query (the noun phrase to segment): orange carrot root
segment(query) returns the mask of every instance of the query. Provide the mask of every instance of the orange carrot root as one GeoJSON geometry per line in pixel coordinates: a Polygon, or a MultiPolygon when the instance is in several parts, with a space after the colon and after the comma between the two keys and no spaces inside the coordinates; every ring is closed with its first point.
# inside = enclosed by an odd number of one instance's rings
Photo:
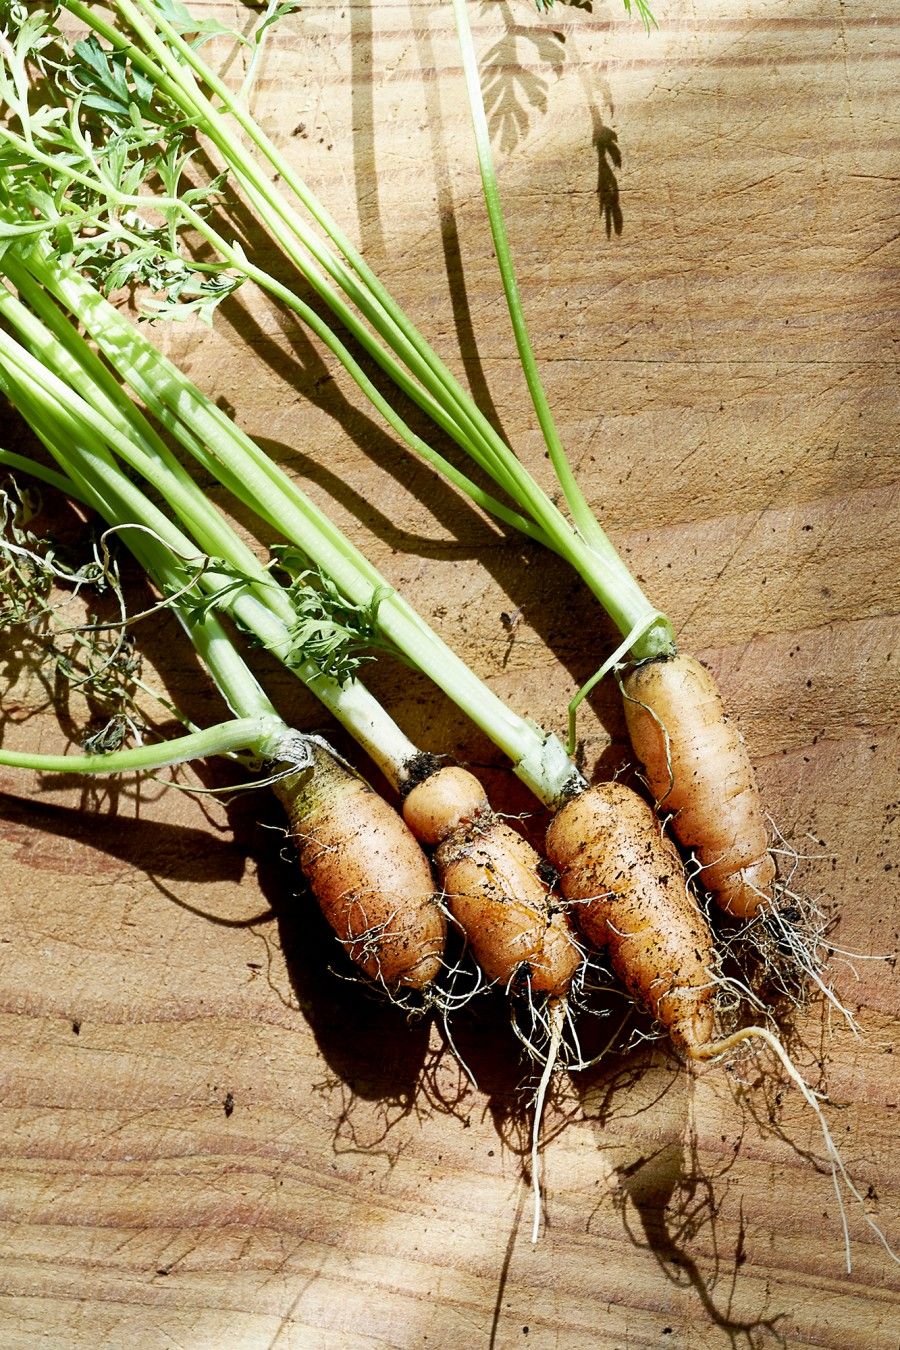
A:
{"type": "Polygon", "coordinates": [[[557,998],[565,995],[582,958],[563,912],[554,905],[539,871],[540,859],[530,845],[492,811],[483,788],[475,777],[459,767],[443,767],[412,789],[404,802],[404,817],[418,839],[436,848],[434,858],[450,912],[465,933],[475,957],[485,974],[505,987],[525,973],[533,992],[557,998]]]}
{"type": "Polygon", "coordinates": [[[672,827],[680,843],[694,851],[703,869],[700,884],[711,893],[721,908],[738,918],[751,919],[772,905],[772,885],[775,875],[755,777],[744,742],[737,728],[726,718],[718,688],[711,674],[693,656],[682,655],[646,662],[624,676],[625,714],[631,739],[658,805],[673,813],[672,827]]]}
{"type": "Polygon", "coordinates": [[[560,884],[579,929],[594,946],[608,948],[612,967],[634,998],[664,1026],[678,1049],[689,1056],[713,1037],[715,952],[709,926],[687,890],[683,866],[674,846],[662,836],[652,809],[624,784],[612,782],[592,787],[560,808],[547,833],[547,853],[560,875],[560,884]]]}
{"type": "Polygon", "coordinates": [[[437,899],[427,858],[398,814],[363,781],[327,753],[323,746],[312,744],[312,766],[278,781],[273,787],[287,812],[301,867],[324,914],[355,963],[371,978],[390,988],[401,986],[422,990],[438,975],[444,950],[446,922],[437,899]]]}

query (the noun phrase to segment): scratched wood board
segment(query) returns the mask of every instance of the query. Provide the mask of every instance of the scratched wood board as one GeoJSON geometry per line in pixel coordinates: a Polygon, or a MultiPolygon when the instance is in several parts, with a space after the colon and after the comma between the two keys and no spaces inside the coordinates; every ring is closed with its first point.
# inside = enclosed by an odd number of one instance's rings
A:
{"type": "MultiPolygon", "coordinates": [[[[336,954],[281,850],[277,808],[260,794],[194,798],[151,781],[86,786],[0,771],[0,1345],[365,1348],[369,1346],[700,1347],[790,1345],[895,1350],[900,1334],[899,1272],[851,1204],[853,1274],[845,1274],[841,1228],[816,1122],[801,1100],[760,1060],[687,1072],[659,1043],[617,1054],[555,1087],[545,1121],[546,1232],[532,1247],[527,1173],[529,1080],[498,999],[469,1011],[454,1036],[479,1085],[466,1081],[438,1026],[413,1023],[331,971],[336,954]]],[[[774,823],[802,855],[797,884],[838,913],[833,942],[866,958],[892,953],[898,939],[898,577],[896,315],[896,15],[886,2],[668,3],[648,37],[612,4],[537,16],[526,3],[481,6],[473,18],[519,279],[554,410],[587,494],[651,595],[672,615],[683,644],[710,662],[746,735],[774,823]]],[[[258,80],[255,109],[428,335],[484,401],[536,475],[547,468],[516,364],[482,211],[450,10],[401,2],[376,6],[311,3],[275,30],[258,80]]],[[[296,475],[501,697],[560,732],[568,701],[612,647],[612,632],[564,565],[498,530],[407,456],[305,330],[245,287],[213,325],[159,330],[159,341],[296,475]]],[[[816,1000],[789,1028],[799,1064],[830,1096],[829,1121],[868,1211],[900,1243],[897,1028],[900,987],[893,962],[836,961],[834,989],[860,1021],[861,1038],[816,1000]]],[[[494,749],[422,679],[380,660],[369,681],[417,743],[470,762],[508,811],[531,809],[494,749]]],[[[48,750],[75,744],[78,706],[54,715],[47,687],[8,643],[3,652],[3,745],[48,750]]],[[[139,634],[148,675],[198,723],[224,714],[173,622],[162,618],[139,634]]],[[[615,689],[601,689],[580,711],[578,752],[590,774],[619,770],[629,759],[615,689]]],[[[300,727],[323,728],[323,714],[287,675],[258,664],[280,706],[300,727]]],[[[214,764],[181,779],[210,786],[231,780],[214,764]]],[[[50,502],[46,518],[73,538],[78,523],[50,502]]]]}

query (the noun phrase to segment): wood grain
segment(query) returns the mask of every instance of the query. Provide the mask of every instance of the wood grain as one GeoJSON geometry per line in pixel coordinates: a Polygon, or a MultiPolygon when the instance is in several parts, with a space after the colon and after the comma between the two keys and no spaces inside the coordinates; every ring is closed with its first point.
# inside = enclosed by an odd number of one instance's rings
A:
{"type": "MultiPolygon", "coordinates": [[[[277,809],[253,793],[226,805],[144,784],[88,787],[2,771],[0,806],[0,1346],[249,1347],[641,1347],[800,1346],[895,1350],[900,1338],[900,1277],[853,1208],[853,1275],[844,1274],[841,1232],[815,1120],[765,1066],[711,1066],[693,1075],[653,1046],[559,1084],[547,1116],[547,1233],[532,1249],[523,1159],[529,1126],[523,1069],[499,1005],[486,1004],[457,1033],[480,1087],[467,1084],[435,1027],[411,1024],[328,972],[334,951],[280,852],[277,809]]],[[[713,664],[750,744],[773,819],[804,854],[802,886],[839,911],[835,942],[870,957],[897,949],[900,662],[896,329],[896,12],[847,0],[668,2],[648,39],[611,5],[537,18],[523,0],[474,11],[520,282],[563,439],[612,534],[693,650],[713,664]],[[623,165],[597,154],[616,132],[623,165]]],[[[452,364],[484,394],[530,467],[543,474],[541,447],[518,379],[484,223],[449,10],[432,5],[311,3],[277,29],[262,71],[256,109],[452,364]]],[[[267,303],[241,291],[212,330],[167,329],[164,345],[294,471],[500,695],[559,730],[568,700],[610,647],[611,633],[562,565],[501,534],[408,460],[303,331],[267,303]],[[500,615],[521,610],[512,640],[500,615]]],[[[835,988],[860,1017],[862,1040],[814,1002],[791,1032],[801,1065],[831,1096],[830,1121],[869,1210],[900,1241],[897,1032],[900,990],[893,962],[836,964],[835,988]]],[[[496,753],[420,680],[380,662],[370,680],[414,739],[471,761],[510,810],[528,808],[496,753]]],[[[172,625],[159,623],[142,640],[159,682],[198,721],[217,719],[220,707],[172,625]]],[[[3,744],[51,750],[66,741],[35,683],[14,672],[5,654],[3,744]]],[[[584,710],[578,727],[586,768],[604,772],[626,760],[621,713],[609,691],[584,710]]],[[[306,727],[322,716],[285,675],[261,666],[285,712],[306,727]]]]}

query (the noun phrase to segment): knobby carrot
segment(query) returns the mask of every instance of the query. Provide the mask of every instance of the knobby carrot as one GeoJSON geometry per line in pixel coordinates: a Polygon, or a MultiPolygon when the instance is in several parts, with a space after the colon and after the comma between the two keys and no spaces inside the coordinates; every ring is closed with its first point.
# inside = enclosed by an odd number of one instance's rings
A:
{"type": "Polygon", "coordinates": [[[518,979],[527,979],[532,991],[553,999],[565,996],[582,958],[560,905],[553,901],[541,873],[541,859],[527,841],[494,813],[482,786],[472,774],[457,766],[441,767],[411,789],[403,804],[404,817],[418,839],[435,847],[435,861],[450,912],[465,933],[478,962],[489,978],[506,987],[518,979]]]}

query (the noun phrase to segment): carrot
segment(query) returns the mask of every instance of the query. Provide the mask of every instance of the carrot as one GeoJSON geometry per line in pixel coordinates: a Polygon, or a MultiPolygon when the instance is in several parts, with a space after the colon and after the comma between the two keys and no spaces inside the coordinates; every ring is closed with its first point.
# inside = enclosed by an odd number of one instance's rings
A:
{"type": "Polygon", "coordinates": [[[703,869],[703,884],[728,914],[750,920],[771,905],[775,866],[768,850],[767,835],[755,776],[741,734],[726,716],[717,686],[710,672],[693,657],[681,654],[640,664],[623,679],[626,718],[631,739],[658,804],[673,813],[672,827],[680,842],[695,853],[703,869]]]}
{"type": "Polygon", "coordinates": [[[318,743],[311,744],[312,766],[281,779],[273,786],[286,811],[302,869],[327,920],[355,963],[371,978],[391,989],[402,986],[422,991],[435,979],[440,968],[445,938],[445,918],[437,901],[427,859],[399,815],[362,780],[325,751],[318,743]]]}
{"type": "Polygon", "coordinates": [[[667,1030],[679,1052],[695,1064],[725,1056],[747,1042],[761,1042],[772,1051],[817,1118],[830,1167],[844,1235],[847,1271],[851,1270],[850,1235],[841,1186],[863,1209],[863,1218],[894,1262],[900,1261],[881,1229],[865,1210],[863,1196],[850,1177],[825,1119],[819,1096],[806,1082],[776,1034],[767,1026],[744,1026],[722,1037],[715,1034],[714,990],[718,982],[713,941],[707,922],[689,893],[678,852],[662,834],[652,809],[623,784],[609,783],[588,789],[559,809],[547,833],[547,854],[559,871],[561,888],[584,935],[594,945],[607,948],[614,970],[635,998],[667,1030]]]}
{"type": "Polygon", "coordinates": [[[578,928],[594,946],[608,949],[612,968],[632,995],[667,1030],[677,1048],[689,1057],[712,1038],[715,953],[709,926],[687,889],[683,866],[674,846],[662,836],[654,812],[639,796],[621,783],[611,782],[591,787],[559,809],[547,832],[547,853],[560,875],[560,885],[578,928]]]}
{"type": "MultiPolygon", "coordinates": [[[[540,1140],[541,1125],[550,1079],[560,1053],[572,981],[583,960],[565,914],[554,900],[542,873],[546,870],[532,845],[496,815],[479,780],[459,766],[430,767],[431,771],[407,791],[403,809],[404,818],[420,842],[435,848],[434,861],[450,914],[461,928],[477,962],[488,978],[514,993],[522,983],[529,994],[545,996],[543,1014],[532,1014],[544,1024],[547,1040],[543,1071],[535,1094],[531,1149],[531,1171],[534,1200],[532,1243],[538,1241],[542,1214],[540,1140]]],[[[527,1037],[522,1037],[529,1050],[538,1055],[527,1037]]]]}
{"type": "Polygon", "coordinates": [[[473,775],[456,765],[439,768],[409,790],[403,806],[403,816],[418,840],[435,848],[434,860],[450,912],[463,931],[478,962],[488,978],[506,986],[525,976],[532,992],[546,995],[551,1000],[565,997],[582,957],[564,914],[554,902],[541,875],[541,860],[529,843],[492,811],[483,787],[473,775]]]}

